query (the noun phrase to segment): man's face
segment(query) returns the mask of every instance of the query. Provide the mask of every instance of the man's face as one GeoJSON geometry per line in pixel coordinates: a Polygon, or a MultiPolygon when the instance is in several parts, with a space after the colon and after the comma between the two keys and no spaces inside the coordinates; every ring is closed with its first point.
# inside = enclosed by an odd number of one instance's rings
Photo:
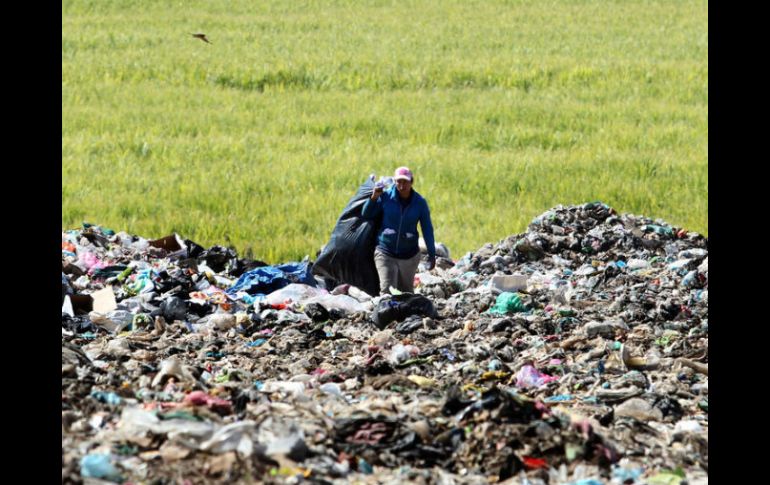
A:
{"type": "Polygon", "coordinates": [[[407,180],[403,179],[399,179],[395,181],[395,184],[400,196],[404,198],[408,197],[410,194],[412,186],[412,181],[407,180]]]}

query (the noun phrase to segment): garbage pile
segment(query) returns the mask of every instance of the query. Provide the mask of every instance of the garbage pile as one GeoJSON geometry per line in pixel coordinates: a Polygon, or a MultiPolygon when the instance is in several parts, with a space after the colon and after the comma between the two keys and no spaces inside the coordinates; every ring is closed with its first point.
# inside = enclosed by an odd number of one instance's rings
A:
{"type": "Polygon", "coordinates": [[[62,233],[62,482],[191,484],[259,481],[271,483],[396,483],[659,484],[708,483],[708,239],[650,218],[619,214],[601,202],[551,209],[533,220],[526,231],[453,260],[440,257],[435,270],[416,274],[416,293],[374,296],[348,284],[326,288],[326,281],[313,276],[310,260],[274,266],[237,256],[232,249],[217,246],[207,249],[175,235],[153,241],[91,225],[62,233]]]}

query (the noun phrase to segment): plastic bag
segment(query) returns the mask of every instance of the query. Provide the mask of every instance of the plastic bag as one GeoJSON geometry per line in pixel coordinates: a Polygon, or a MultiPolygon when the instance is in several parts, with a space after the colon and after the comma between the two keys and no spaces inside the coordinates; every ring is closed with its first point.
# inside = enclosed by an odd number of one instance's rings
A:
{"type": "Polygon", "coordinates": [[[107,264],[99,259],[98,256],[93,253],[84,251],[84,252],[79,253],[78,261],[77,263],[82,269],[87,270],[98,269],[103,268],[107,266],[107,264]]]}
{"type": "Polygon", "coordinates": [[[211,453],[219,454],[231,451],[236,451],[243,457],[250,457],[253,451],[254,444],[254,440],[252,436],[256,431],[256,423],[250,420],[239,422],[231,423],[220,428],[207,440],[200,444],[200,449],[211,453]]]}
{"type": "Polygon", "coordinates": [[[307,302],[308,304],[317,303],[324,307],[327,311],[338,310],[347,313],[365,312],[371,310],[372,306],[371,302],[360,302],[356,299],[347,295],[333,295],[328,294],[310,298],[307,302]]]}
{"type": "Polygon", "coordinates": [[[81,476],[85,478],[94,478],[103,479],[114,482],[122,482],[123,480],[119,471],[112,462],[112,454],[90,454],[83,457],[80,462],[81,476]]]}
{"type": "Polygon", "coordinates": [[[412,315],[421,315],[437,319],[438,315],[434,305],[427,297],[418,294],[405,293],[398,295],[394,295],[391,297],[385,297],[380,300],[372,314],[372,319],[377,326],[381,329],[393,321],[402,321],[412,315]]]}
{"type": "Polygon", "coordinates": [[[305,442],[305,436],[303,430],[294,422],[277,418],[271,417],[266,418],[260,425],[257,435],[257,441],[259,441],[261,454],[270,457],[287,457],[292,460],[299,462],[303,461],[307,457],[309,450],[305,442]]]}
{"type": "Polygon", "coordinates": [[[329,242],[318,257],[313,267],[313,274],[341,283],[347,283],[355,286],[374,296],[379,295],[379,278],[374,261],[374,250],[376,246],[376,235],[377,229],[381,222],[381,216],[374,220],[370,220],[362,217],[362,209],[365,202],[371,195],[376,182],[371,178],[361,185],[356,193],[349,201],[336,223],[329,242]]]}
{"type": "Polygon", "coordinates": [[[523,305],[519,296],[516,293],[504,292],[498,295],[495,305],[489,309],[487,313],[494,314],[505,314],[513,312],[523,312],[527,310],[525,306],[523,305]]]}
{"type": "Polygon", "coordinates": [[[225,291],[227,294],[232,296],[242,291],[252,295],[259,293],[268,294],[284,287],[292,283],[302,283],[311,286],[316,286],[317,283],[311,273],[309,263],[287,263],[282,265],[260,267],[247,272],[243,273],[233,285],[225,291]]]}
{"type": "Polygon", "coordinates": [[[287,301],[301,303],[310,298],[322,296],[329,293],[327,291],[322,289],[303,284],[292,284],[268,294],[264,301],[271,305],[286,303],[287,301]]]}
{"type": "Polygon", "coordinates": [[[215,272],[219,273],[225,270],[227,266],[233,267],[237,265],[237,255],[234,250],[216,245],[208,249],[201,252],[197,258],[200,262],[203,262],[215,272]]]}
{"type": "Polygon", "coordinates": [[[419,355],[419,348],[413,345],[409,345],[397,344],[391,350],[388,360],[395,365],[397,365],[419,355]]]}
{"type": "Polygon", "coordinates": [[[516,376],[516,386],[522,388],[539,387],[550,382],[558,380],[557,376],[551,376],[541,373],[531,365],[524,365],[519,371],[516,376]]]}
{"type": "Polygon", "coordinates": [[[172,322],[176,320],[184,321],[186,319],[187,309],[187,303],[179,297],[169,297],[161,303],[160,310],[163,316],[168,322],[172,322]]]}
{"type": "Polygon", "coordinates": [[[155,412],[145,410],[140,407],[128,407],[123,409],[117,429],[116,438],[122,440],[147,446],[153,439],[153,435],[167,435],[169,440],[174,440],[188,447],[198,449],[200,442],[209,438],[215,430],[215,425],[210,422],[191,421],[186,419],[172,419],[160,420],[155,412]]]}
{"type": "Polygon", "coordinates": [[[528,276],[524,275],[499,275],[495,274],[490,280],[490,287],[493,293],[499,294],[505,292],[514,292],[526,289],[528,276]]]}
{"type": "Polygon", "coordinates": [[[133,320],[133,315],[129,312],[122,310],[115,310],[105,314],[95,311],[91,311],[88,316],[90,321],[95,325],[103,328],[112,333],[118,333],[128,326],[130,326],[133,320]]]}

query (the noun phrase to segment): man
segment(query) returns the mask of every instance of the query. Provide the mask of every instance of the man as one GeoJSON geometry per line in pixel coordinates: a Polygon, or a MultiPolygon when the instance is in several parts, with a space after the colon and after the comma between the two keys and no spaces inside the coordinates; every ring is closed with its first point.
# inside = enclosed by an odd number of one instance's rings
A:
{"type": "Polygon", "coordinates": [[[394,184],[386,190],[380,185],[375,186],[371,196],[364,204],[362,211],[363,217],[371,219],[382,213],[383,217],[382,224],[378,231],[376,247],[374,257],[380,281],[380,293],[387,294],[391,286],[403,292],[414,292],[414,276],[420,261],[419,238],[416,225],[419,221],[428,251],[430,264],[429,269],[435,268],[436,251],[430,212],[427,201],[413,189],[414,177],[410,169],[406,167],[398,167],[394,175],[394,184]]]}

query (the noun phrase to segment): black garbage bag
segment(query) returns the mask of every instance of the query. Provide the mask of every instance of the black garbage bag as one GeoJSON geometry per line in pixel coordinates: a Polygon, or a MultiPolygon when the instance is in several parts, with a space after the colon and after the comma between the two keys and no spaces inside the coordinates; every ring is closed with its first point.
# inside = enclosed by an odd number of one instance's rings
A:
{"type": "Polygon", "coordinates": [[[61,320],[62,324],[62,328],[75,333],[95,332],[96,328],[87,316],[78,316],[72,317],[67,314],[62,312],[61,320]]]}
{"type": "Polygon", "coordinates": [[[379,294],[379,279],[374,260],[374,252],[376,245],[376,235],[377,229],[381,222],[381,216],[375,220],[364,219],[361,214],[364,203],[370,197],[374,187],[374,181],[370,179],[360,186],[357,192],[350,200],[336,223],[329,242],[318,257],[313,266],[313,274],[338,283],[346,283],[357,287],[371,295],[375,296],[379,294]]]}
{"type": "Polygon", "coordinates": [[[237,254],[234,250],[217,245],[215,245],[208,249],[203,251],[199,254],[197,259],[201,262],[205,262],[214,272],[219,273],[225,270],[228,263],[231,267],[237,265],[237,254]]]}
{"type": "Polygon", "coordinates": [[[65,276],[63,272],[62,273],[62,288],[61,305],[63,305],[65,300],[66,295],[70,295],[75,293],[71,286],[69,282],[69,279],[65,276]]]}
{"type": "Polygon", "coordinates": [[[172,322],[176,320],[180,320],[184,321],[186,319],[187,309],[187,303],[179,297],[168,297],[160,306],[160,311],[163,316],[168,322],[172,322]]]}
{"type": "Polygon", "coordinates": [[[247,258],[241,259],[236,258],[233,264],[230,269],[230,275],[234,277],[239,277],[243,274],[256,268],[268,266],[268,264],[262,261],[256,260],[252,260],[247,258]]]}
{"type": "Polygon", "coordinates": [[[372,318],[376,326],[381,329],[394,321],[400,322],[413,315],[421,315],[437,319],[438,315],[434,305],[428,298],[422,295],[409,293],[404,293],[390,297],[386,296],[382,298],[372,313],[372,318]]]}
{"type": "Polygon", "coordinates": [[[404,334],[404,335],[412,333],[422,327],[423,323],[422,319],[420,315],[411,315],[397,325],[396,324],[395,330],[400,334],[404,334]]]}
{"type": "Polygon", "coordinates": [[[306,305],[305,304],[304,312],[312,321],[317,322],[323,322],[329,320],[330,316],[328,311],[323,306],[318,303],[311,303],[306,305]]]}
{"type": "Polygon", "coordinates": [[[187,249],[187,258],[196,258],[206,250],[201,246],[193,241],[189,239],[185,239],[184,242],[187,249]]]}
{"type": "Polygon", "coordinates": [[[172,275],[165,271],[162,271],[158,274],[160,281],[155,280],[155,288],[158,293],[168,293],[173,291],[172,296],[185,295],[194,290],[194,284],[190,276],[180,272],[176,272],[172,275]]]}

